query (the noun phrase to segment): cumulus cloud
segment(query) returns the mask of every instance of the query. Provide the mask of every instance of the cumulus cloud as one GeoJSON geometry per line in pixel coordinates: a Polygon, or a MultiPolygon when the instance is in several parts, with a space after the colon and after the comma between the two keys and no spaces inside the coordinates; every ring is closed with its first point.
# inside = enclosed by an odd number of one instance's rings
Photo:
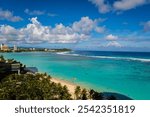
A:
{"type": "Polygon", "coordinates": [[[146,21],[148,22],[144,23],[144,30],[145,32],[149,32],[150,30],[150,21],[146,21]]]}
{"type": "Polygon", "coordinates": [[[105,47],[122,47],[122,46],[119,42],[115,41],[112,41],[108,43],[105,47]]]}
{"type": "Polygon", "coordinates": [[[107,3],[106,4],[106,0],[88,0],[97,7],[100,13],[106,13],[110,11],[111,9],[110,5],[107,3]]]}
{"type": "Polygon", "coordinates": [[[110,34],[106,36],[105,39],[109,41],[105,46],[106,47],[122,47],[122,46],[118,41],[117,43],[118,36],[110,34]]]}
{"type": "Polygon", "coordinates": [[[114,2],[113,7],[117,10],[123,10],[123,11],[135,8],[142,5],[150,3],[150,0],[122,0],[114,2]]]}
{"type": "Polygon", "coordinates": [[[104,26],[102,27],[97,26],[99,21],[102,19],[99,19],[93,20],[88,17],[82,17],[81,20],[73,23],[72,28],[75,32],[81,33],[88,34],[93,30],[95,30],[95,31],[100,33],[104,32],[105,28],[104,26]]]}
{"type": "Polygon", "coordinates": [[[7,43],[8,42],[13,43],[11,42],[16,42],[21,41],[19,42],[23,41],[22,38],[19,37],[21,36],[18,31],[18,30],[11,26],[7,25],[1,25],[0,28],[0,42],[7,43]]]}
{"type": "Polygon", "coordinates": [[[38,18],[32,18],[30,19],[32,23],[27,25],[27,27],[26,28],[22,28],[20,31],[21,34],[24,34],[24,37],[23,37],[27,43],[40,43],[44,42],[53,43],[74,43],[80,40],[87,38],[87,35],[83,34],[79,34],[73,31],[70,27],[66,27],[62,24],[56,24],[54,28],[46,26],[44,26],[36,19],[38,18]]]}
{"type": "Polygon", "coordinates": [[[106,36],[106,40],[113,41],[118,39],[118,36],[117,36],[110,34],[106,36]]]}
{"type": "Polygon", "coordinates": [[[113,11],[117,11],[118,15],[119,14],[123,11],[129,10],[143,5],[148,4],[150,3],[150,0],[117,0],[112,3],[113,4],[108,3],[108,0],[90,0],[88,1],[95,5],[98,9],[100,13],[107,13],[113,11]]]}
{"type": "Polygon", "coordinates": [[[0,20],[5,20],[13,22],[17,22],[23,20],[22,18],[18,16],[14,16],[13,12],[12,12],[8,10],[4,10],[0,8],[0,20]]]}
{"type": "Polygon", "coordinates": [[[74,22],[71,26],[65,26],[62,24],[56,24],[55,27],[47,26],[43,26],[37,19],[37,17],[30,19],[31,23],[27,24],[27,26],[23,28],[17,29],[8,25],[1,25],[0,27],[0,31],[1,39],[9,42],[10,41],[18,41],[18,40],[22,43],[41,43],[45,42],[50,43],[75,43],[79,41],[81,41],[90,37],[90,32],[95,31],[96,31],[96,28],[102,28],[97,26],[98,24],[98,20],[93,20],[88,17],[82,17],[80,21],[78,21],[74,22]]]}

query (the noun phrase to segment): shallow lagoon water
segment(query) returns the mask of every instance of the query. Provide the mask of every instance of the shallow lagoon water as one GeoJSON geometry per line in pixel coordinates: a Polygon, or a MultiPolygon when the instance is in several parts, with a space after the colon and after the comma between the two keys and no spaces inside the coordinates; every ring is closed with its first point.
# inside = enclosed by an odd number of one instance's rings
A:
{"type": "Polygon", "coordinates": [[[33,52],[11,53],[0,53],[5,56],[3,57],[9,58],[13,58],[19,61],[28,66],[33,66],[38,68],[39,72],[46,72],[52,76],[67,80],[73,82],[77,84],[83,85],[87,87],[92,88],[98,91],[108,91],[120,93],[128,96],[134,99],[150,99],[150,54],[148,53],[140,54],[142,53],[121,53],[93,52],[75,51],[77,52],[66,53],[62,53],[54,54],[46,52],[33,52]]]}

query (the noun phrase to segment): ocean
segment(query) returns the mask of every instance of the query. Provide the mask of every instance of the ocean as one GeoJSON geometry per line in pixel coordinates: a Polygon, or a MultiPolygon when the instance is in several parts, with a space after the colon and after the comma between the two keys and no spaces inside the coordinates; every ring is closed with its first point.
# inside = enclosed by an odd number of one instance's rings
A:
{"type": "Polygon", "coordinates": [[[113,92],[120,93],[129,97],[133,99],[140,100],[150,100],[150,53],[144,52],[115,52],[95,51],[74,51],[70,52],[60,52],[56,53],[42,52],[33,52],[11,53],[0,53],[0,55],[4,55],[4,57],[9,58],[13,58],[17,60],[30,67],[37,67],[40,73],[41,72],[46,72],[52,76],[52,77],[56,77],[62,79],[67,80],[76,84],[78,84],[89,88],[94,89],[100,92],[106,91],[109,92],[113,92]]]}

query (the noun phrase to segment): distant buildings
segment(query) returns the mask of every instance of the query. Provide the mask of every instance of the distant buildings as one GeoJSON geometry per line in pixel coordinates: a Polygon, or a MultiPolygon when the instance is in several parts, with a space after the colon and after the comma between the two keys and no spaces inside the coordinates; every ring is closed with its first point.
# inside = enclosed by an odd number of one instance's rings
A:
{"type": "Polygon", "coordinates": [[[1,51],[9,51],[10,50],[8,46],[9,45],[4,44],[1,44],[1,51]]]}
{"type": "Polygon", "coordinates": [[[3,44],[1,44],[0,49],[1,50],[3,50],[3,44]]]}
{"type": "Polygon", "coordinates": [[[37,49],[33,48],[29,48],[30,51],[35,51],[37,49]]]}
{"type": "Polygon", "coordinates": [[[48,51],[49,50],[45,48],[44,51],[48,51]]]}
{"type": "Polygon", "coordinates": [[[9,46],[5,44],[1,44],[0,47],[0,51],[8,52],[9,50],[9,52],[12,51],[14,52],[19,50],[18,49],[16,45],[14,45],[14,46],[9,48],[9,46]]]}
{"type": "Polygon", "coordinates": [[[15,44],[13,50],[16,51],[17,51],[17,46],[15,44]]]}
{"type": "Polygon", "coordinates": [[[0,44],[0,52],[36,52],[34,51],[41,52],[67,52],[72,50],[70,49],[65,48],[59,49],[55,49],[41,48],[35,48],[23,47],[19,47],[18,49],[17,45],[14,45],[10,47],[8,45],[4,44],[0,44]]]}

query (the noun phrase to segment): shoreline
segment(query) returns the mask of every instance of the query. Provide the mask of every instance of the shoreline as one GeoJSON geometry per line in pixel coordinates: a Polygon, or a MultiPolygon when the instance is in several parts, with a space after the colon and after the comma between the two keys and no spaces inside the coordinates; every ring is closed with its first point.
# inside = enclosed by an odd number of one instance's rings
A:
{"type": "MultiPolygon", "coordinates": [[[[75,90],[76,86],[80,86],[82,90],[84,88],[87,90],[93,89],[93,90],[101,93],[106,92],[114,92],[122,94],[124,94],[117,91],[112,91],[112,89],[108,89],[107,87],[102,87],[98,85],[97,84],[98,88],[94,88],[97,87],[93,85],[93,86],[85,80],[83,81],[81,81],[75,82],[76,78],[71,79],[73,80],[68,80],[60,76],[61,77],[58,76],[57,78],[57,75],[55,76],[52,75],[51,81],[56,83],[60,83],[62,86],[66,85],[71,95],[74,95],[75,90]]],[[[48,75],[50,72],[49,72],[45,70],[45,71],[48,75]]],[[[41,70],[40,69],[41,72],[40,73],[43,71],[41,70]]],[[[126,93],[125,95],[127,95],[126,93]]]]}
{"type": "MultiPolygon", "coordinates": [[[[107,91],[107,89],[101,88],[100,90],[92,88],[90,86],[83,84],[78,83],[80,84],[76,83],[74,83],[68,80],[60,78],[61,77],[53,77],[52,75],[51,81],[55,83],[59,83],[63,86],[65,86],[66,85],[68,89],[71,94],[74,94],[75,88],[78,86],[80,86],[81,89],[85,89],[84,88],[87,90],[93,89],[94,90],[98,92],[103,92],[107,91]]],[[[112,91],[110,92],[114,92],[116,91],[112,91]]]]}
{"type": "MultiPolygon", "coordinates": [[[[77,85],[77,84],[67,80],[58,78],[59,77],[55,78],[57,77],[53,77],[52,76],[51,81],[55,83],[59,83],[63,86],[65,86],[66,85],[69,91],[69,93],[70,93],[72,98],[76,97],[75,96],[74,91],[75,93],[75,88],[78,86],[80,86],[81,89],[85,89],[84,88],[88,91],[89,90],[93,88],[91,88],[89,87],[81,84],[77,85]]],[[[97,91],[104,94],[105,94],[106,98],[108,95],[112,96],[110,95],[114,95],[118,98],[121,98],[119,100],[123,99],[127,100],[128,99],[134,99],[132,98],[127,95],[123,94],[119,92],[113,91],[109,91],[102,89],[101,91],[97,91]]],[[[97,90],[94,89],[96,92],[97,90]]]]}
{"type": "Polygon", "coordinates": [[[69,81],[62,79],[54,77],[53,78],[52,76],[51,81],[55,83],[59,83],[63,86],[65,86],[66,85],[71,95],[74,96],[74,92],[76,87],[79,86],[82,88],[84,88],[80,85],[78,85],[69,81]]]}

